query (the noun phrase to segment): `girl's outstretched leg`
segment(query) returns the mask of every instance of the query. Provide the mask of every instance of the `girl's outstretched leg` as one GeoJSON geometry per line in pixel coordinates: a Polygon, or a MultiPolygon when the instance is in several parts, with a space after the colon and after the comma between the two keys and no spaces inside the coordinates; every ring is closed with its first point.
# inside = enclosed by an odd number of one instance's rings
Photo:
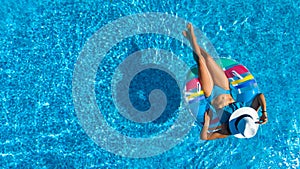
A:
{"type": "Polygon", "coordinates": [[[228,90],[230,89],[229,84],[229,82],[223,70],[222,69],[208,53],[203,49],[199,46],[202,55],[205,59],[206,65],[212,77],[214,84],[226,90],[228,90]]]}
{"type": "Polygon", "coordinates": [[[197,42],[192,25],[189,23],[187,26],[187,31],[183,31],[183,35],[189,40],[193,49],[195,53],[193,56],[197,63],[198,67],[198,73],[199,81],[201,82],[202,90],[204,91],[204,95],[207,97],[209,97],[210,96],[214,85],[212,77],[207,66],[206,67],[206,62],[204,58],[201,53],[201,51],[197,42]]]}

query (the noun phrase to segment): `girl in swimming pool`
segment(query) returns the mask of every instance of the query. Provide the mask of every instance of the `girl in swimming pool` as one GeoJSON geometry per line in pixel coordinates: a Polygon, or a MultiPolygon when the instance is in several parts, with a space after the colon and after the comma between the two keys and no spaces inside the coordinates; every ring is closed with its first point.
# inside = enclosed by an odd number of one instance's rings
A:
{"type": "MultiPolygon", "coordinates": [[[[205,96],[210,104],[217,110],[223,110],[229,112],[230,114],[239,109],[246,106],[239,102],[235,102],[234,98],[231,96],[229,82],[224,72],[223,71],[209,54],[197,44],[197,40],[194,34],[194,30],[192,24],[189,23],[187,26],[187,31],[183,31],[183,35],[188,39],[194,51],[193,55],[198,67],[198,76],[205,96]]],[[[255,110],[257,115],[258,110],[262,107],[262,115],[259,121],[260,122],[251,120],[251,118],[254,118],[253,113],[238,113],[242,117],[235,119],[235,124],[230,125],[228,120],[216,129],[215,132],[208,133],[208,128],[210,121],[212,109],[208,109],[205,114],[205,119],[203,127],[201,133],[200,138],[204,140],[211,140],[220,138],[224,138],[230,135],[235,135],[239,134],[242,135],[241,138],[248,138],[253,137],[256,133],[257,129],[255,124],[264,124],[268,121],[267,117],[266,106],[266,102],[263,94],[261,93],[254,98],[252,102],[249,106],[255,110]]]]}

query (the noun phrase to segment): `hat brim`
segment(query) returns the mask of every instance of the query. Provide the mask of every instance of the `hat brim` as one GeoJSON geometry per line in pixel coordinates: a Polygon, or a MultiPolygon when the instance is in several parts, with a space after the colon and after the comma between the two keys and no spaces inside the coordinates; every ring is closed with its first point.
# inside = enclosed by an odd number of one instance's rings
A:
{"type": "MultiPolygon", "coordinates": [[[[258,121],[259,121],[258,113],[253,108],[249,107],[242,107],[244,108],[240,108],[233,112],[229,119],[229,128],[232,134],[233,135],[238,138],[247,138],[238,131],[237,130],[235,126],[235,123],[238,117],[240,117],[242,115],[250,115],[255,122],[258,121]]],[[[258,123],[257,126],[258,128],[258,123]]]]}

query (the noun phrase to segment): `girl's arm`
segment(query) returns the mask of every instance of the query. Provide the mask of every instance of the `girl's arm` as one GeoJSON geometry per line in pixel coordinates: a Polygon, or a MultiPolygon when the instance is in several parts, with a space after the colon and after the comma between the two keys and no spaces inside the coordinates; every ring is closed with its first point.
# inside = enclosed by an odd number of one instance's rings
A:
{"type": "Polygon", "coordinates": [[[212,140],[216,139],[223,138],[227,137],[229,135],[225,135],[217,132],[209,133],[208,134],[208,129],[210,122],[210,117],[207,111],[205,114],[204,123],[203,127],[201,131],[200,138],[202,140],[212,140]]]}
{"type": "Polygon", "coordinates": [[[261,108],[260,107],[262,108],[262,116],[260,118],[261,124],[266,124],[268,121],[267,114],[267,110],[266,106],[267,107],[265,98],[263,94],[261,93],[262,94],[258,94],[255,98],[251,106],[253,108],[257,111],[261,108]]]}
{"type": "Polygon", "coordinates": [[[201,131],[200,135],[200,139],[205,140],[209,140],[207,139],[208,137],[208,129],[210,122],[210,115],[209,117],[208,112],[205,113],[204,124],[201,131]]]}

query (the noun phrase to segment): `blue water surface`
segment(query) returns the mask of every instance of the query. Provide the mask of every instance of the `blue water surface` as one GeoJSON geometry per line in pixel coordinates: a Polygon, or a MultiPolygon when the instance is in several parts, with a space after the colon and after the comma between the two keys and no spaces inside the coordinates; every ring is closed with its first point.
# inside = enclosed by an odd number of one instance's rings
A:
{"type": "MultiPolygon", "coordinates": [[[[189,1],[149,1],[139,0],[135,1],[97,0],[40,0],[30,1],[11,0],[0,3],[0,75],[1,79],[0,106],[1,125],[0,130],[0,168],[7,168],[299,168],[300,164],[300,126],[300,98],[299,94],[300,74],[300,38],[300,0],[263,0],[189,1]],[[97,145],[83,130],[74,108],[72,93],[72,79],[77,60],[83,47],[90,37],[102,27],[121,17],[144,12],[160,12],[180,17],[200,28],[214,46],[220,57],[232,58],[244,64],[255,77],[267,100],[269,122],[265,125],[261,126],[258,133],[254,138],[241,140],[233,137],[212,141],[199,141],[200,129],[195,125],[177,146],[159,155],[146,158],[131,158],[119,156],[109,152],[97,145]]],[[[129,96],[136,109],[144,111],[149,108],[148,96],[153,88],[161,88],[166,94],[169,102],[161,117],[150,123],[141,123],[133,122],[121,116],[116,109],[110,92],[112,75],[119,64],[132,53],[142,49],[153,48],[169,50],[177,55],[191,67],[194,63],[191,55],[187,53],[186,46],[172,38],[161,35],[145,34],[126,38],[111,49],[99,67],[95,81],[95,93],[98,105],[107,121],[115,130],[128,136],[145,138],[155,136],[167,130],[177,118],[181,100],[181,91],[172,77],[157,70],[148,69],[135,76],[131,84],[129,96]],[[143,83],[149,81],[154,83],[143,83]]]]}

